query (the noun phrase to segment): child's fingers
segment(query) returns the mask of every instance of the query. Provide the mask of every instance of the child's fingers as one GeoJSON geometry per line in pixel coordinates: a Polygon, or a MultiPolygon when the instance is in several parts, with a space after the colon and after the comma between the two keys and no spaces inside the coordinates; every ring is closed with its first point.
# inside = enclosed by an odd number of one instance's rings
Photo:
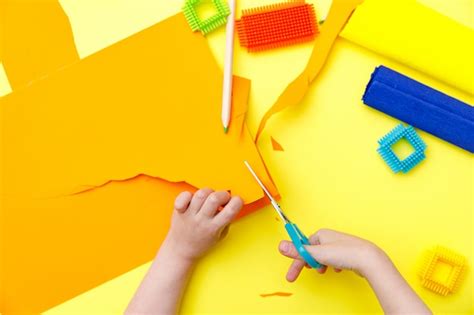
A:
{"type": "Polygon", "coordinates": [[[290,266],[287,273],[286,277],[287,281],[292,282],[293,282],[297,279],[300,274],[306,263],[304,261],[298,260],[294,260],[290,266]]]}
{"type": "Polygon", "coordinates": [[[243,202],[241,198],[237,196],[233,196],[224,208],[213,219],[215,223],[219,226],[225,226],[231,223],[231,222],[237,215],[242,208],[243,204],[243,202]]]}
{"type": "Polygon", "coordinates": [[[175,210],[181,213],[184,213],[187,209],[192,199],[192,195],[190,192],[186,191],[185,192],[181,192],[177,197],[175,201],[175,205],[174,206],[175,210]]]}
{"type": "Polygon", "coordinates": [[[214,192],[210,194],[199,211],[200,215],[202,215],[210,217],[214,217],[214,216],[217,211],[219,207],[223,206],[228,203],[231,197],[229,193],[226,191],[217,191],[219,192],[214,192]]]}
{"type": "Polygon", "coordinates": [[[194,195],[188,208],[190,212],[197,213],[200,209],[206,200],[209,195],[213,192],[213,190],[208,188],[204,188],[197,191],[194,195]]]}
{"type": "Polygon", "coordinates": [[[347,239],[347,237],[353,237],[349,235],[344,233],[329,229],[320,229],[314,234],[310,236],[310,243],[316,245],[330,243],[340,241],[347,239]]]}

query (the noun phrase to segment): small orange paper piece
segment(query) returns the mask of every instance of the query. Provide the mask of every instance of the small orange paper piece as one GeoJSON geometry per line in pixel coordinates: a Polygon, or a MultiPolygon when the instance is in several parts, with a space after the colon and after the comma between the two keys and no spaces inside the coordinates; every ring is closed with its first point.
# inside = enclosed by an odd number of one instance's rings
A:
{"type": "Polygon", "coordinates": [[[3,65],[13,91],[62,67],[80,61],[75,45],[72,30],[67,16],[57,0],[28,1],[22,0],[0,0],[0,61],[3,65]]]}
{"type": "Polygon", "coordinates": [[[1,241],[2,267],[0,271],[0,312],[7,314],[40,313],[153,259],[168,229],[174,199],[180,191],[206,187],[229,190],[234,194],[242,196],[246,204],[241,216],[267,203],[262,191],[244,165],[243,160],[249,161],[274,196],[278,194],[244,122],[251,81],[236,77],[234,81],[232,123],[228,134],[224,134],[220,123],[222,74],[203,36],[190,32],[183,15],[179,14],[80,61],[53,73],[0,99],[0,118],[2,122],[1,241]]]}
{"type": "Polygon", "coordinates": [[[275,293],[264,294],[260,294],[260,296],[265,298],[268,297],[278,296],[283,297],[288,297],[292,295],[293,295],[293,293],[281,292],[273,292],[275,293]]]}
{"type": "Polygon", "coordinates": [[[358,5],[365,0],[333,0],[329,13],[324,23],[321,27],[320,34],[316,37],[312,54],[306,67],[300,75],[293,81],[292,81],[262,118],[256,136],[256,142],[257,142],[266,125],[268,120],[275,114],[288,107],[296,105],[301,102],[307,92],[310,85],[321,71],[328,57],[334,43],[338,35],[358,5]]]}
{"type": "Polygon", "coordinates": [[[271,136],[272,147],[274,151],[284,151],[284,150],[280,143],[279,143],[272,137],[271,136]]]}

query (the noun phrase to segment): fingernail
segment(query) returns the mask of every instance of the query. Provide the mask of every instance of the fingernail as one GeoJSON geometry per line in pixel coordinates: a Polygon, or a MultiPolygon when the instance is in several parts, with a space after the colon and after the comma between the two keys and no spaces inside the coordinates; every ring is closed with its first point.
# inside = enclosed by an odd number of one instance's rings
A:
{"type": "Polygon", "coordinates": [[[205,196],[205,191],[203,190],[199,190],[196,192],[196,196],[199,198],[204,198],[205,196]]]}
{"type": "Polygon", "coordinates": [[[284,242],[283,241],[280,245],[280,251],[283,253],[287,253],[289,249],[288,243],[284,242]]]}

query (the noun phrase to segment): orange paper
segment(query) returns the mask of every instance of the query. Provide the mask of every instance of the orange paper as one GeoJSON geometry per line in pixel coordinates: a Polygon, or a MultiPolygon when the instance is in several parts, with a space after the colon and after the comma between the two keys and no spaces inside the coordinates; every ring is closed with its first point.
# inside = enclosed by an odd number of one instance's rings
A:
{"type": "Polygon", "coordinates": [[[79,57],[75,45],[72,31],[69,20],[58,1],[52,0],[33,1],[29,0],[0,0],[0,61],[3,65],[12,89],[17,89],[62,67],[78,61],[79,57]]]}
{"type": "MultiPolygon", "coordinates": [[[[248,131],[242,129],[246,102],[236,103],[234,111],[238,116],[228,134],[223,133],[220,122],[222,74],[207,45],[201,35],[190,32],[183,15],[179,14],[165,21],[47,77],[26,88],[6,96],[0,100],[4,136],[3,153],[5,195],[27,195],[40,198],[74,193],[102,185],[111,180],[122,180],[143,174],[174,182],[184,181],[195,187],[209,186],[218,189],[228,190],[241,195],[246,202],[253,202],[263,197],[263,193],[243,164],[246,159],[261,173],[265,182],[275,194],[276,190],[266,173],[263,163],[248,131]]],[[[237,85],[246,85],[247,81],[237,80],[237,85]]]]}
{"type": "MultiPolygon", "coordinates": [[[[9,197],[3,199],[2,204],[3,215],[1,219],[3,240],[1,246],[3,268],[0,272],[3,288],[0,287],[0,312],[4,314],[18,314],[39,313],[72,298],[122,274],[152,259],[157,251],[168,230],[173,202],[178,193],[185,190],[193,191],[196,189],[184,183],[173,183],[141,175],[136,178],[124,181],[113,181],[103,186],[70,196],[54,198],[33,199],[22,197],[15,198],[9,197]]],[[[249,85],[234,85],[234,102],[240,108],[240,101],[246,101],[249,85]]],[[[241,216],[264,205],[266,199],[261,199],[253,203],[247,204],[241,212],[241,216]]],[[[249,82],[236,78],[235,82],[249,82]]],[[[232,119],[237,124],[238,115],[232,119]]],[[[207,165],[207,171],[212,172],[212,168],[207,165]]]]}
{"type": "Polygon", "coordinates": [[[348,20],[355,9],[364,0],[333,0],[331,8],[325,21],[321,28],[321,33],[315,40],[314,48],[307,65],[301,74],[292,82],[287,87],[268,111],[266,112],[261,121],[256,136],[256,143],[264,129],[268,120],[275,114],[288,107],[296,105],[302,100],[308,90],[309,86],[314,80],[320,72],[324,65],[335,41],[338,35],[348,20]]]}
{"type": "Polygon", "coordinates": [[[245,167],[243,160],[248,159],[274,196],[278,195],[244,123],[250,84],[248,80],[235,77],[233,91],[232,127],[226,136],[220,124],[220,110],[222,75],[204,39],[198,34],[190,33],[183,16],[179,14],[146,30],[0,99],[0,119],[2,123],[2,183],[0,252],[3,256],[1,272],[0,313],[11,314],[39,313],[128,271],[152,259],[167,231],[174,198],[181,191],[207,186],[216,189],[228,189],[244,198],[246,205],[241,215],[265,204],[262,192],[245,167]]]}
{"type": "Polygon", "coordinates": [[[284,151],[284,150],[280,143],[276,141],[273,137],[271,137],[271,141],[273,150],[276,151],[284,151]]]}
{"type": "Polygon", "coordinates": [[[288,297],[292,295],[293,295],[293,293],[283,292],[273,292],[275,293],[261,294],[260,295],[260,296],[265,298],[268,297],[278,296],[281,297],[288,297]]]}

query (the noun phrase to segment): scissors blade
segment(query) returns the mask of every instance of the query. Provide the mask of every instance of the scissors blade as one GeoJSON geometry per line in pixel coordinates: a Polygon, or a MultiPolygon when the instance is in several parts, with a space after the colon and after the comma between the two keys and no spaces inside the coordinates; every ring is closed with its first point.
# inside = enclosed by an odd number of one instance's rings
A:
{"type": "Polygon", "coordinates": [[[267,189],[248,162],[249,161],[244,161],[244,163],[257,182],[264,192],[266,196],[270,199],[272,205],[279,215],[280,217],[285,223],[290,222],[288,218],[286,217],[278,203],[276,201],[267,189]]]}

